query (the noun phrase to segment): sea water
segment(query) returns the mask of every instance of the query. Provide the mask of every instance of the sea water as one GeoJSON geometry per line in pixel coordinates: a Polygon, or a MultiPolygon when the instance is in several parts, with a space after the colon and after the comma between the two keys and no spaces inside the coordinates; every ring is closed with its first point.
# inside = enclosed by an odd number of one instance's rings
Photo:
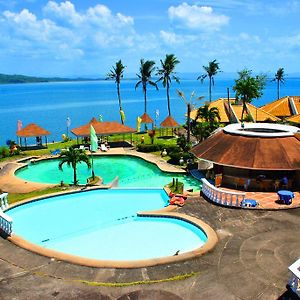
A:
{"type": "MultiPolygon", "coordinates": [[[[60,141],[63,133],[74,137],[69,131],[86,123],[94,116],[98,119],[102,116],[103,121],[120,121],[119,109],[115,82],[102,81],[68,82],[0,85],[0,145],[4,145],[7,139],[16,140],[17,121],[21,120],[24,126],[30,123],[36,123],[51,132],[48,141],[60,141]],[[71,126],[67,129],[66,120],[68,116],[71,120],[71,126]]],[[[200,106],[208,99],[208,80],[201,84],[197,79],[181,79],[180,84],[172,81],[170,93],[171,111],[172,115],[179,123],[183,124],[185,120],[186,106],[176,93],[176,89],[183,91],[188,99],[191,92],[195,91],[197,96],[205,96],[203,101],[195,101],[195,105],[200,106]]],[[[144,100],[142,89],[135,90],[136,80],[122,80],[121,85],[121,94],[122,104],[126,117],[125,125],[136,128],[137,116],[144,113],[144,100]]],[[[147,96],[147,112],[155,121],[158,126],[164,120],[168,113],[167,109],[166,90],[159,83],[159,90],[149,86],[147,96]],[[154,114],[158,110],[160,114],[154,114]]],[[[230,96],[235,97],[232,88],[235,79],[223,79],[216,76],[212,96],[214,100],[220,97],[227,97],[227,87],[230,88],[230,96]]],[[[254,105],[261,106],[276,99],[276,83],[268,80],[263,96],[253,101],[254,105]]],[[[300,95],[300,78],[289,78],[281,88],[281,95],[300,95]]],[[[35,140],[29,141],[29,143],[35,143],[35,140]]]]}

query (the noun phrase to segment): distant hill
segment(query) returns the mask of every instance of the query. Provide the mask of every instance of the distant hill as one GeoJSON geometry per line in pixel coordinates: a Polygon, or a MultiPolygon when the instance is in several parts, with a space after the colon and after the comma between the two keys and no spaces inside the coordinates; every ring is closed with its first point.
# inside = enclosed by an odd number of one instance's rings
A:
{"type": "Polygon", "coordinates": [[[37,77],[21,75],[14,75],[0,74],[0,84],[7,84],[26,83],[32,83],[51,82],[62,82],[69,81],[67,82],[74,81],[88,81],[101,80],[99,79],[77,78],[73,79],[69,78],[51,77],[50,78],[44,77],[37,77]]]}

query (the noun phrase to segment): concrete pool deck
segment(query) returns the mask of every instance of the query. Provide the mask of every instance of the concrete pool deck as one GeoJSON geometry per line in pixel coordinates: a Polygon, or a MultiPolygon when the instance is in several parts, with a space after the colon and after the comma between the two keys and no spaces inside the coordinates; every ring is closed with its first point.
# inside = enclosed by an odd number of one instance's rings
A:
{"type": "Polygon", "coordinates": [[[179,208],[178,212],[199,218],[214,228],[217,233],[219,241],[213,251],[192,260],[159,266],[131,269],[95,268],[78,266],[37,255],[16,246],[7,240],[0,238],[0,299],[118,299],[143,299],[168,300],[185,299],[189,300],[200,299],[276,299],[287,294],[286,285],[289,277],[288,266],[298,258],[300,246],[300,235],[298,234],[300,222],[300,209],[269,211],[230,209],[214,205],[201,198],[190,198],[184,208],[179,208]],[[193,273],[197,274],[182,280],[173,280],[175,276],[193,273]],[[124,286],[118,287],[108,285],[118,283],[124,286]]]}

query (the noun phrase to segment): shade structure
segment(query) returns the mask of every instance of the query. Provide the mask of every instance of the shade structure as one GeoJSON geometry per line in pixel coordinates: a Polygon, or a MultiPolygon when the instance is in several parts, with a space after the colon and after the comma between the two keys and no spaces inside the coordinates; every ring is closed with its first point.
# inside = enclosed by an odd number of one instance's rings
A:
{"type": "Polygon", "coordinates": [[[173,128],[180,127],[180,125],[170,116],[168,116],[165,120],[160,123],[160,126],[166,128],[173,128]]]}
{"type": "Polygon", "coordinates": [[[16,133],[18,137],[30,137],[45,136],[50,135],[50,132],[43,128],[37,125],[37,124],[32,123],[17,131],[16,133]]]}
{"type": "Polygon", "coordinates": [[[153,123],[153,121],[151,117],[146,113],[144,113],[141,117],[141,123],[145,123],[145,124],[149,123],[153,123]]]}
{"type": "MultiPolygon", "coordinates": [[[[243,134],[242,130],[239,132],[242,134],[226,131],[226,127],[194,147],[191,151],[197,157],[220,165],[246,169],[263,170],[300,170],[300,141],[296,132],[288,134],[278,132],[273,134],[258,134],[254,132],[254,134],[243,134]]],[[[291,126],[277,125],[273,124],[272,126],[293,127],[291,126]]]]}
{"type": "Polygon", "coordinates": [[[121,134],[132,133],[136,132],[136,130],[130,127],[120,124],[122,123],[114,122],[100,122],[93,118],[89,123],[84,125],[77,128],[72,129],[71,131],[74,135],[78,137],[82,137],[89,136],[90,134],[90,126],[91,124],[94,128],[97,135],[104,135],[121,134]]]}

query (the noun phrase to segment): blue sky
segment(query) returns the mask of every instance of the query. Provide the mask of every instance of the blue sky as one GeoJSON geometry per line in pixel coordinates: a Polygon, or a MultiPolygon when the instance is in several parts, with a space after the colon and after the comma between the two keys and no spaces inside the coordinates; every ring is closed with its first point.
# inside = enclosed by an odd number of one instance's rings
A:
{"type": "Polygon", "coordinates": [[[273,74],[280,67],[284,67],[286,74],[300,73],[300,28],[299,24],[300,0],[271,1],[239,0],[186,1],[164,0],[129,0],[102,1],[94,0],[46,1],[42,0],[0,0],[0,73],[51,76],[104,76],[115,62],[121,58],[126,67],[126,73],[129,77],[137,72],[140,58],[156,60],[157,64],[168,53],[174,53],[180,61],[177,71],[202,73],[202,66],[207,64],[210,60],[217,59],[223,72],[235,72],[245,67],[249,68],[256,72],[269,72],[273,74]]]}

